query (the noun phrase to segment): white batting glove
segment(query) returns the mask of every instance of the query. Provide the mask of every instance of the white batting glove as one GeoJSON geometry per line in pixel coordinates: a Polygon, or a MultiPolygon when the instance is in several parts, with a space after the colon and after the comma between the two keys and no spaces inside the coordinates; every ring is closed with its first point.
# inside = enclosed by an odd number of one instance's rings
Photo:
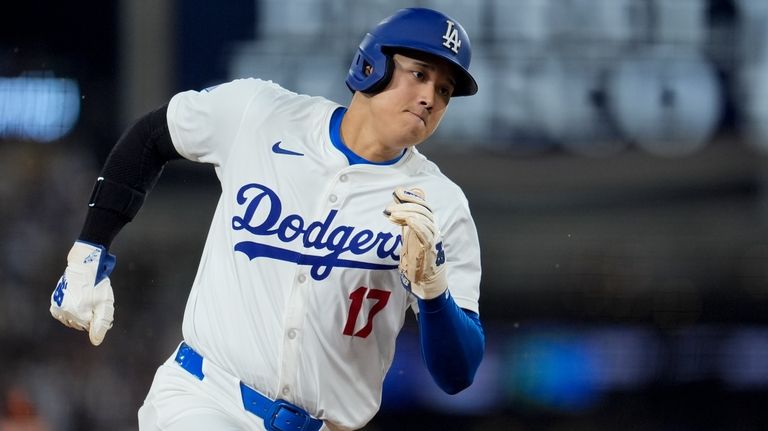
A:
{"type": "Polygon", "coordinates": [[[95,346],[101,344],[107,332],[112,326],[114,311],[114,298],[109,276],[114,267],[116,259],[114,255],[108,254],[104,248],[79,241],[74,244],[67,256],[68,265],[58,283],[51,297],[50,311],[52,316],[68,327],[83,331],[88,331],[91,343],[95,346]]]}
{"type": "Polygon", "coordinates": [[[416,188],[408,190],[399,187],[393,192],[394,202],[385,209],[384,213],[390,221],[402,227],[402,244],[399,269],[403,286],[419,298],[426,300],[436,298],[445,292],[448,287],[445,271],[445,255],[442,243],[441,235],[436,222],[435,217],[425,199],[425,193],[420,189],[416,188]]]}

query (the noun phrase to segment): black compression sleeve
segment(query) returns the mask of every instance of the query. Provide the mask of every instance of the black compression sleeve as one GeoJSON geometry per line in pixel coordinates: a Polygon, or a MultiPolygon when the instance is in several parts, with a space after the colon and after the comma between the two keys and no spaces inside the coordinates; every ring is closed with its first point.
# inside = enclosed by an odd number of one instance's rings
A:
{"type": "Polygon", "coordinates": [[[79,239],[85,241],[102,245],[108,249],[118,232],[131,220],[142,203],[145,196],[155,185],[166,163],[170,160],[181,158],[173,145],[166,120],[167,104],[142,117],[126,130],[111,151],[102,170],[89,203],[89,209],[79,239]]]}

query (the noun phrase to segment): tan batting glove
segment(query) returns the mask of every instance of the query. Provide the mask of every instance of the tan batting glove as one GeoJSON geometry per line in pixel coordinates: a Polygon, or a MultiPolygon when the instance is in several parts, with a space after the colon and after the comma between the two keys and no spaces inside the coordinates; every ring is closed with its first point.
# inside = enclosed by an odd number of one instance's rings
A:
{"type": "Polygon", "coordinates": [[[68,327],[83,331],[88,331],[91,343],[96,347],[101,344],[107,332],[112,326],[114,311],[114,298],[109,276],[115,264],[115,257],[107,252],[103,247],[79,241],[73,245],[67,257],[68,265],[51,297],[50,313],[55,318],[68,327]]]}
{"type": "Polygon", "coordinates": [[[399,187],[393,192],[394,202],[385,209],[384,213],[390,221],[402,227],[402,243],[399,267],[402,285],[419,298],[426,300],[436,298],[446,291],[448,287],[444,264],[445,258],[441,236],[433,213],[425,199],[425,194],[421,189],[415,188],[409,190],[399,187]]]}

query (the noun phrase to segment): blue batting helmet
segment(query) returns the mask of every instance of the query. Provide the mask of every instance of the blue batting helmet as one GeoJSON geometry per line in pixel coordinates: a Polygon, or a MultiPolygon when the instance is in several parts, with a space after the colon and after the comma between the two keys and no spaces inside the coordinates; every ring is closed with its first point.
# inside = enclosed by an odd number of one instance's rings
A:
{"type": "Polygon", "coordinates": [[[468,70],[471,58],[471,46],[467,33],[457,21],[439,12],[424,8],[408,8],[399,11],[382,21],[364,37],[351,64],[346,80],[347,85],[351,91],[360,91],[366,93],[374,93],[383,89],[391,78],[393,67],[391,59],[392,52],[400,49],[420,51],[444,59],[456,69],[456,85],[452,96],[461,96],[474,95],[478,90],[476,82],[468,70]],[[371,65],[372,70],[365,70],[371,65]]]}

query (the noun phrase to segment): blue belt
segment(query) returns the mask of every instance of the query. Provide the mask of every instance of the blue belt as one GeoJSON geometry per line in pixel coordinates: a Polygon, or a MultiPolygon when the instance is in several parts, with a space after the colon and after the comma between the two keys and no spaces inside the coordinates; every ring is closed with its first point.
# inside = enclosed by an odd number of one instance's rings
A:
{"type": "MultiPolygon", "coordinates": [[[[240,387],[244,408],[248,411],[263,419],[267,430],[272,431],[318,431],[323,425],[322,421],[313,417],[303,409],[287,401],[278,399],[274,401],[246,385],[240,382],[240,387]]],[[[184,369],[202,381],[204,377],[202,367],[203,357],[197,352],[184,342],[182,342],[174,360],[184,369]]]]}

